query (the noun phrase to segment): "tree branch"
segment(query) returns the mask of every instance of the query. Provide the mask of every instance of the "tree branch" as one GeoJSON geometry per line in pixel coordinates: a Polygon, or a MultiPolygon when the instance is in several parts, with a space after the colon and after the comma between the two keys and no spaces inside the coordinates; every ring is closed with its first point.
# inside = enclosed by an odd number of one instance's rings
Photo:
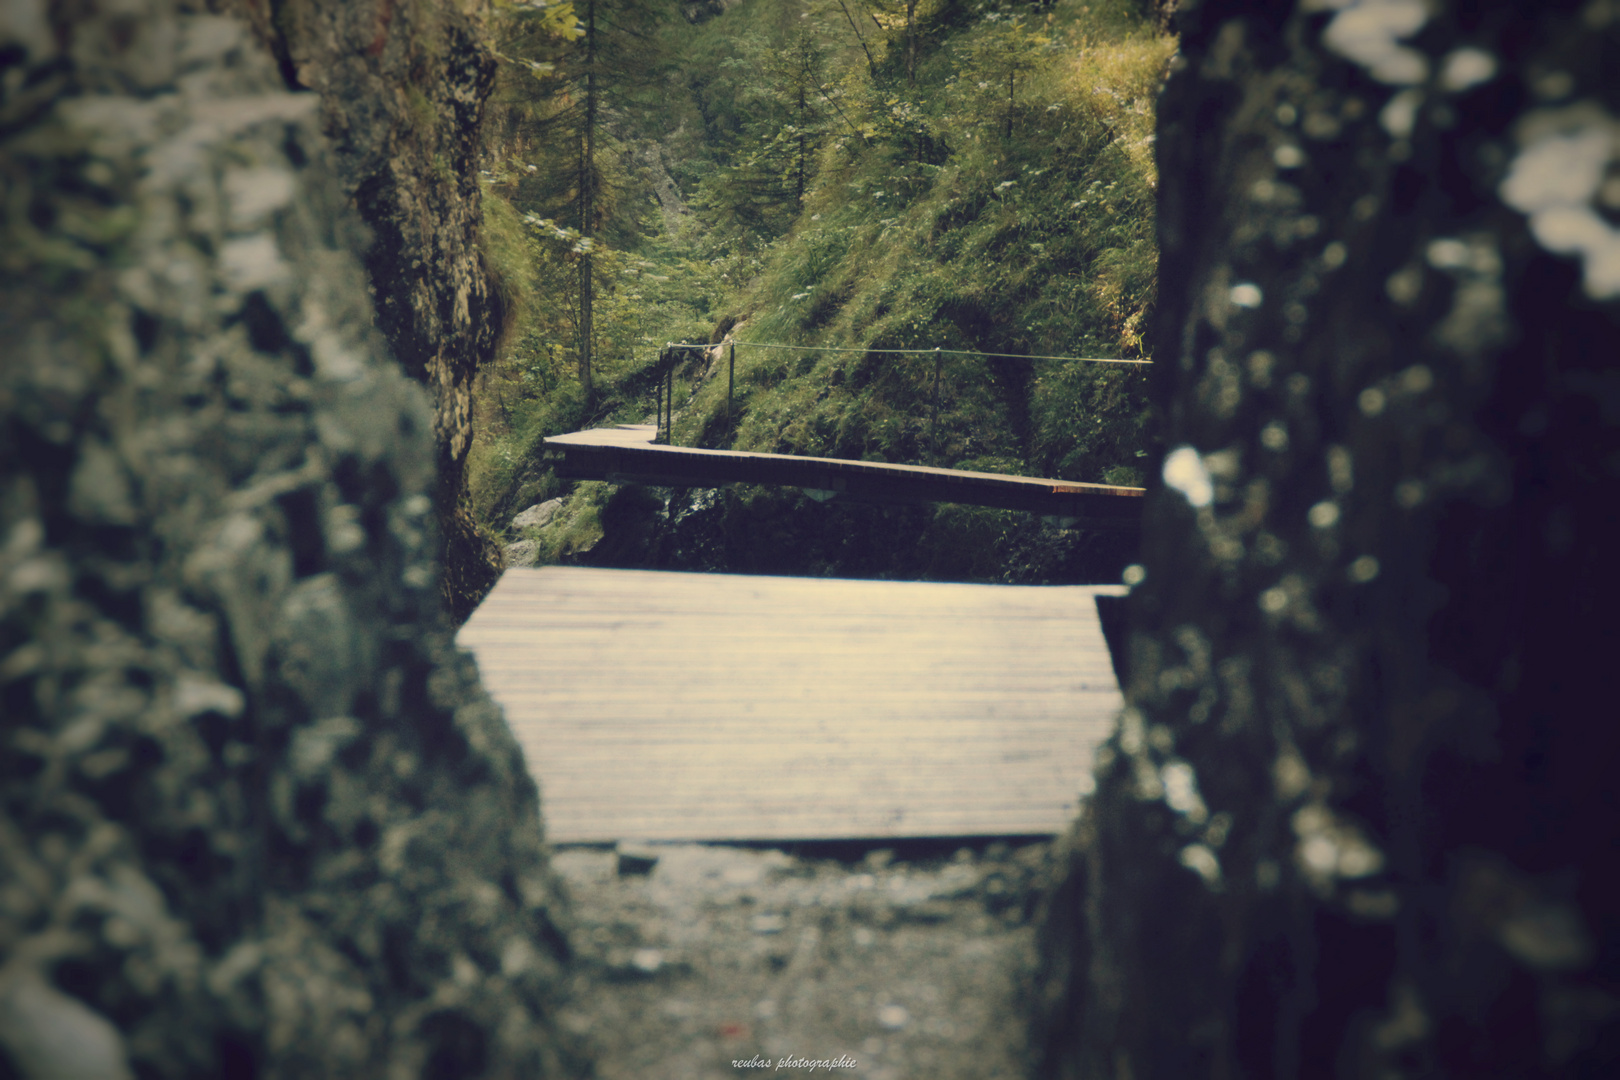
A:
{"type": "Polygon", "coordinates": [[[869,74],[875,81],[876,77],[876,70],[875,61],[847,5],[845,0],[838,0],[839,5],[864,52],[868,62],[869,74]]]}

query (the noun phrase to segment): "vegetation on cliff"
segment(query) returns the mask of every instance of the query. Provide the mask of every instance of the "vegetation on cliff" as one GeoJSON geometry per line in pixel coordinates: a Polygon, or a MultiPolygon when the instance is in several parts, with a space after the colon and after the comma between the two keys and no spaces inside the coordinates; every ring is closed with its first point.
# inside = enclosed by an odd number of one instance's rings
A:
{"type": "Polygon", "coordinates": [[[434,401],[433,429],[439,458],[433,495],[440,536],[440,593],[453,619],[463,621],[499,576],[500,556],[487,533],[480,532],[468,510],[466,464],[472,441],[472,390],[477,371],[493,359],[508,315],[480,241],[481,195],[478,179],[482,107],[495,79],[496,61],[487,41],[491,11],[487,0],[463,5],[403,4],[382,0],[336,4],[307,0],[261,4],[243,0],[216,0],[208,6],[246,21],[275,58],[286,89],[319,95],[322,133],[332,145],[331,169],[371,233],[361,253],[375,301],[376,322],[400,368],[427,388],[434,401]]]}
{"type": "Polygon", "coordinates": [[[808,506],[798,493],[741,489],[661,499],[642,552],[603,553],[601,519],[611,501],[630,519],[653,513],[652,497],[559,482],[541,463],[541,438],[592,424],[651,421],[660,347],[667,341],[734,341],[844,349],[823,352],[736,348],[736,390],[728,417],[726,363],[695,352],[677,368],[674,441],[716,447],[896,461],[1104,482],[1141,483],[1149,442],[1143,366],[990,358],[982,353],[1146,359],[1145,329],[1155,292],[1153,98],[1174,44],[1127,0],[1028,6],[931,2],[905,8],[744,0],[709,18],[664,18],[636,4],[596,5],[633,80],[527,13],[508,20],[486,180],[489,242],[521,313],[506,352],[481,383],[470,480],[474,513],[495,531],[526,505],[561,493],[573,496],[539,538],[547,557],[638,558],[646,564],[1030,579],[1085,572],[1075,553],[1096,543],[1009,513],[947,506],[928,510],[808,506]],[[767,521],[800,537],[798,562],[757,564],[736,538],[742,523],[767,521]],[[585,153],[583,68],[602,66],[600,122],[585,153]],[[581,379],[584,259],[591,260],[592,392],[581,379]],[[943,357],[937,422],[933,418],[934,358],[892,351],[939,347],[979,352],[943,357]],[[839,537],[855,529],[893,555],[865,562],[839,537]],[[992,551],[983,561],[945,553],[992,551]]]}
{"type": "Polygon", "coordinates": [[[1206,0],[1178,12],[1182,56],[1159,101],[1161,286],[1153,392],[1164,418],[1164,483],[1146,496],[1140,583],[1124,604],[1127,710],[1097,758],[1096,787],[1067,843],[1065,879],[1044,920],[1033,1077],[1591,1077],[1620,1075],[1620,880],[1615,873],[1614,729],[1590,703],[1610,699],[1611,644],[1596,632],[1619,598],[1620,386],[1612,343],[1620,329],[1618,85],[1613,77],[1620,13],[1613,4],[1277,4],[1206,0]]]}

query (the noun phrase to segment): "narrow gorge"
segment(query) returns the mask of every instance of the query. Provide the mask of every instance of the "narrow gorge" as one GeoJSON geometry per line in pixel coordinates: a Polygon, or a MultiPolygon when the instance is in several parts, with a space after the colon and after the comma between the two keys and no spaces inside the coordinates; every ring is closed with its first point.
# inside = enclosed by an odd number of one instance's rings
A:
{"type": "Polygon", "coordinates": [[[469,2],[190,0],[9,1],[0,16],[0,1078],[717,1077],[793,1070],[873,1077],[1602,1077],[1620,1066],[1620,944],[1614,730],[1605,682],[1620,479],[1620,9],[1611,0],[1467,5],[1413,0],[469,2]],[[985,589],[1095,585],[1123,595],[1094,620],[1122,697],[1069,819],[1040,834],[555,843],[541,771],[456,634],[505,574],[634,569],[985,589]],[[922,466],[1147,490],[1139,533],[1108,533],[997,506],[848,504],[820,486],[676,488],[562,476],[549,436],[660,419],[675,447],[922,466]]]}

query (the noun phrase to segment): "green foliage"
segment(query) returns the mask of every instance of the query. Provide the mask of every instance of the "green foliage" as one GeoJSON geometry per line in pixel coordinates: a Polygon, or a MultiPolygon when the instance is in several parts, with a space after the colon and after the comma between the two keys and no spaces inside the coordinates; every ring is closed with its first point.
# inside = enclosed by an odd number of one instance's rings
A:
{"type": "Polygon", "coordinates": [[[711,224],[775,235],[788,226],[801,207],[807,186],[814,180],[819,156],[840,105],[841,92],[829,70],[822,28],[802,18],[782,41],[770,41],[754,33],[737,39],[737,55],[721,62],[726,69],[739,69],[739,130],[729,141],[729,159],[707,174],[699,189],[698,204],[706,210],[711,224]]]}
{"type": "MultiPolygon", "coordinates": [[[[587,416],[572,383],[569,309],[578,239],[555,210],[561,164],[547,170],[532,151],[497,164],[489,183],[502,259],[524,263],[525,322],[479,393],[480,441],[474,452],[475,513],[491,524],[559,486],[535,461],[539,438],[591,422],[652,422],[653,357],[665,340],[708,340],[716,325],[731,326],[739,340],[836,348],[822,353],[738,347],[736,391],[728,420],[724,364],[693,362],[680,367],[674,439],[683,444],[909,462],[1109,483],[1140,483],[1149,434],[1144,367],[985,357],[986,353],[1142,358],[1155,289],[1153,99],[1175,41],[1157,34],[1130,0],[999,6],[943,0],[878,5],[850,0],[745,0],[710,20],[657,27],[659,55],[680,57],[646,116],[615,118],[619,173],[609,185],[617,228],[594,246],[600,400],[587,416]],[[689,212],[675,217],[652,189],[659,171],[635,162],[658,161],[689,212]],[[938,347],[971,351],[966,355],[897,352],[938,347]]],[[[1061,563],[1047,540],[1007,540],[1027,526],[942,507],[915,542],[918,573],[984,577],[990,570],[943,554],[956,541],[975,551],[1026,552],[1029,566],[1061,563]],[[988,528],[1001,546],[980,543],[988,528]]]]}
{"type": "Polygon", "coordinates": [[[985,16],[985,26],[977,33],[967,36],[958,52],[963,58],[962,75],[982,93],[994,99],[1003,118],[1004,138],[1011,140],[1015,121],[1019,115],[1017,100],[1018,84],[1039,68],[1044,55],[1055,50],[1056,46],[1051,38],[1032,29],[1020,13],[1004,17],[1001,12],[991,12],[985,16]]]}
{"type": "Polygon", "coordinates": [[[668,243],[648,242],[645,255],[594,245],[593,271],[597,278],[598,395],[588,408],[577,376],[576,329],[577,249],[587,242],[576,231],[534,214],[522,214],[489,185],[484,191],[486,251],[517,314],[507,345],[497,362],[484,370],[475,397],[478,424],[469,460],[469,490],[475,518],[489,524],[519,508],[513,502],[550,496],[556,486],[537,463],[542,438],[598,423],[637,423],[651,421],[649,394],[655,357],[666,339],[702,339],[713,324],[722,283],[710,263],[684,257],[668,243]]]}
{"type": "Polygon", "coordinates": [[[858,100],[864,139],[834,140],[791,232],[770,245],[763,271],[737,305],[747,315],[746,340],[855,347],[861,354],[808,354],[793,378],[782,377],[779,356],[749,357],[749,409],[737,431],[738,445],[809,453],[836,443],[840,452],[954,461],[993,451],[1019,463],[1019,469],[1099,481],[1135,468],[1147,427],[1141,372],[1110,366],[947,358],[943,364],[938,436],[921,434],[931,410],[931,360],[882,350],[937,346],[998,352],[1139,358],[1155,283],[1151,99],[1174,42],[1158,37],[1126,8],[1062,4],[1038,27],[1026,16],[987,12],[919,61],[917,89],[869,83],[858,100]]]}
{"type": "MultiPolygon", "coordinates": [[[[503,18],[503,24],[509,29],[517,28],[523,35],[542,40],[573,41],[579,36],[578,18],[573,3],[563,0],[495,0],[495,8],[503,18]]],[[[549,74],[538,70],[535,74],[549,74]]]]}
{"type": "Polygon", "coordinates": [[[1029,395],[1034,439],[1030,462],[1044,475],[1140,487],[1146,480],[1139,461],[1147,456],[1147,416],[1141,405],[1144,378],[1139,369],[1084,370],[1074,366],[1054,366],[1035,380],[1029,395]]]}
{"type": "Polygon", "coordinates": [[[603,538],[603,512],[616,492],[616,485],[590,481],[579,483],[562,511],[544,528],[531,530],[530,536],[539,543],[538,557],[541,564],[554,564],[594,548],[603,538]]]}

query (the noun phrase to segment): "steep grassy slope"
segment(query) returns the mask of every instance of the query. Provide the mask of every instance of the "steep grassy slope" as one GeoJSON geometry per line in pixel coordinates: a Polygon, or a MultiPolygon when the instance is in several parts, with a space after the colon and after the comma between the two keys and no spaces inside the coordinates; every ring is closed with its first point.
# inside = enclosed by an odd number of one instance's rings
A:
{"type": "MultiPolygon", "coordinates": [[[[1143,367],[949,354],[940,357],[938,419],[934,420],[935,358],[889,350],[928,349],[1140,359],[1154,291],[1152,101],[1174,41],[1156,34],[1129,3],[1057,4],[1040,16],[937,3],[919,20],[915,86],[905,78],[903,27],[866,35],[873,67],[836,7],[795,9],[751,0],[703,24],[666,27],[670,51],[695,60],[672,74],[660,157],[691,212],[670,223],[647,194],[643,241],[618,258],[619,329],[599,399],[585,409],[559,352],[517,342],[484,412],[489,437],[474,450],[476,509],[498,528],[521,506],[565,490],[535,463],[538,438],[588,422],[650,420],[656,346],[667,340],[729,340],[845,350],[819,352],[737,347],[736,394],[727,420],[725,363],[697,358],[677,369],[677,443],[910,462],[1097,481],[1137,483],[1148,437],[1143,367]]],[[[593,559],[643,564],[834,573],[1034,579],[1094,574],[1095,537],[1058,533],[1020,515],[953,507],[918,510],[814,506],[797,493],[736,490],[670,499],[585,484],[541,540],[547,558],[567,558],[594,544],[593,559]],[[603,516],[641,527],[601,544],[603,516]]],[[[510,213],[506,237],[513,254],[568,243],[510,213]]]]}

